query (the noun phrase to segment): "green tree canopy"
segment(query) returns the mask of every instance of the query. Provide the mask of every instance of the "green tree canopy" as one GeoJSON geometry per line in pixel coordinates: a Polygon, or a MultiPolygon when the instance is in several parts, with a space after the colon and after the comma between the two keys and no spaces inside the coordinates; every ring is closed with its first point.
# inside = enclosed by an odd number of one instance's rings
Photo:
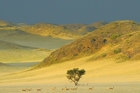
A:
{"type": "Polygon", "coordinates": [[[76,84],[77,86],[80,79],[82,76],[83,75],[85,74],[85,70],[83,69],[79,70],[79,68],[75,68],[71,70],[67,70],[67,77],[70,81],[74,82],[75,86],[76,84]]]}

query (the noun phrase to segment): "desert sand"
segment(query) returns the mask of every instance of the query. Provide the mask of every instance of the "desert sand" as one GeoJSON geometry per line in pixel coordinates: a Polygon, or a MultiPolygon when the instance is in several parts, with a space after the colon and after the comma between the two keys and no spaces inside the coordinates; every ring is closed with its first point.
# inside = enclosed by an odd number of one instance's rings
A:
{"type": "Polygon", "coordinates": [[[56,64],[46,67],[30,71],[27,70],[31,69],[28,67],[23,69],[19,68],[18,68],[11,72],[10,70],[5,71],[5,75],[4,72],[0,74],[0,93],[22,93],[26,92],[31,93],[78,93],[127,93],[139,93],[140,91],[140,61],[127,61],[119,63],[116,62],[112,59],[108,59],[92,61],[87,60],[91,57],[87,57],[76,60],[73,60],[57,64],[56,64]],[[79,82],[79,86],[74,86],[74,83],[70,82],[66,77],[66,73],[68,69],[72,69],[75,68],[84,69],[86,70],[86,74],[82,76],[82,77],[79,82]],[[66,90],[62,91],[62,88],[66,88],[69,90],[66,90]],[[72,88],[76,88],[76,90],[72,90],[72,88]],[[41,89],[41,91],[37,91],[37,89],[41,89]],[[24,90],[28,89],[27,90],[29,91],[22,91],[24,90]],[[89,88],[94,88],[90,90],[89,88]],[[111,88],[113,89],[108,89],[111,88]]]}

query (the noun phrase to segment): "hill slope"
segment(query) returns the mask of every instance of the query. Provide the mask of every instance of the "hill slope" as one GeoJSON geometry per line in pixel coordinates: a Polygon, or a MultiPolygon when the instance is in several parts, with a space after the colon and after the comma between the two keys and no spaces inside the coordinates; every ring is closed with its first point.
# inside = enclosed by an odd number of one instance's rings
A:
{"type": "Polygon", "coordinates": [[[3,66],[10,66],[1,62],[0,63],[0,67],[3,66]]]}
{"type": "Polygon", "coordinates": [[[0,50],[5,50],[6,49],[10,50],[15,49],[38,49],[36,48],[26,46],[22,46],[17,44],[9,43],[11,42],[1,41],[0,39],[0,50]]]}
{"type": "Polygon", "coordinates": [[[9,42],[14,43],[25,46],[35,47],[49,49],[55,49],[59,48],[59,47],[64,45],[74,40],[67,40],[58,38],[54,38],[49,36],[43,36],[32,34],[19,30],[0,30],[0,40],[3,40],[9,42]]]}
{"type": "MultiPolygon", "coordinates": [[[[0,31],[21,31],[19,32],[23,31],[27,33],[34,34],[42,36],[50,36],[54,38],[69,39],[76,39],[96,29],[108,23],[104,22],[96,22],[92,24],[62,24],[60,25],[56,24],[42,23],[38,23],[34,25],[30,25],[22,23],[16,24],[0,20],[0,31]]],[[[21,32],[24,34],[26,33],[21,32]]]]}
{"type": "Polygon", "coordinates": [[[55,37],[60,38],[69,39],[78,38],[82,36],[83,35],[87,34],[87,33],[96,29],[99,27],[100,27],[106,24],[105,22],[95,22],[97,23],[87,25],[85,24],[72,24],[58,25],[54,24],[40,23],[33,25],[22,27],[18,29],[34,34],[36,34],[44,36],[51,36],[57,38],[55,37]]]}
{"type": "Polygon", "coordinates": [[[69,30],[63,26],[56,25],[52,24],[42,23],[37,24],[33,25],[20,28],[21,29],[24,31],[34,34],[36,34],[44,36],[49,36],[61,38],[75,38],[79,36],[77,35],[74,33],[74,34],[69,31],[71,30],[69,30]]]}
{"type": "Polygon", "coordinates": [[[5,41],[1,41],[0,39],[0,62],[12,62],[27,61],[39,61],[43,59],[45,57],[49,55],[52,51],[45,49],[36,48],[34,47],[24,46],[12,43],[7,42],[5,41]]]}
{"type": "Polygon", "coordinates": [[[3,21],[5,20],[0,20],[0,27],[10,27],[15,25],[9,22],[3,21]]]}
{"type": "Polygon", "coordinates": [[[103,58],[113,58],[119,61],[120,62],[130,59],[140,59],[140,45],[139,41],[140,35],[140,24],[137,23],[133,21],[125,20],[123,21],[118,21],[112,22],[106,25],[101,27],[98,29],[79,39],[65,46],[64,46],[57,50],[52,53],[51,54],[51,55],[43,60],[39,66],[44,66],[49,65],[55,63],[62,62],[68,60],[76,59],[81,57],[89,55],[94,55],[88,60],[93,60],[103,58]]]}
{"type": "Polygon", "coordinates": [[[77,30],[77,34],[78,33],[81,35],[89,34],[88,33],[93,31],[101,27],[102,27],[102,26],[107,24],[107,22],[94,22],[94,23],[86,25],[77,30]]]}

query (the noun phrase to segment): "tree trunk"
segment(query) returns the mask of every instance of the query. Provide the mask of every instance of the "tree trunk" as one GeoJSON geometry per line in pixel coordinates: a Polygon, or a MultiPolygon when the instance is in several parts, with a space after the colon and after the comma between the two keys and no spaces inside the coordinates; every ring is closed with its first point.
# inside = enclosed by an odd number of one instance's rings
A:
{"type": "Polygon", "coordinates": [[[78,84],[78,82],[74,82],[75,84],[76,87],[78,84]]]}

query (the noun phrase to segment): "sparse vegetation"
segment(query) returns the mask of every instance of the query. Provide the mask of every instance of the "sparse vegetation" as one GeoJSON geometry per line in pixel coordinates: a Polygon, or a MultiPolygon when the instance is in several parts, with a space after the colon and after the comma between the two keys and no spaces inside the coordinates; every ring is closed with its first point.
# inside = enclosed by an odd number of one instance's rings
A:
{"type": "Polygon", "coordinates": [[[133,36],[133,34],[129,34],[129,37],[133,36]]]}
{"type": "Polygon", "coordinates": [[[92,60],[96,60],[102,58],[115,58],[122,53],[126,54],[127,55],[132,55],[130,59],[134,59],[132,57],[136,56],[136,54],[140,53],[135,50],[140,50],[135,46],[139,46],[140,42],[139,44],[138,39],[140,38],[138,34],[139,33],[140,25],[136,23],[137,24],[132,24],[135,22],[131,21],[115,21],[117,22],[112,22],[103,26],[100,28],[80,38],[69,44],[64,46],[56,51],[54,51],[52,55],[44,59],[43,62],[47,67],[48,63],[54,64],[52,63],[62,62],[79,58],[91,55],[95,57],[92,58],[92,60]],[[56,60],[50,62],[51,57],[54,57],[56,60]],[[65,56],[63,53],[63,52],[67,54],[65,56]],[[107,53],[107,57],[106,55],[107,53]],[[128,48],[129,47],[131,48],[128,48]],[[104,53],[106,54],[103,54],[104,53]]]}
{"type": "Polygon", "coordinates": [[[117,48],[119,49],[115,49],[114,52],[116,54],[120,53],[121,52],[121,48],[117,48]]]}
{"type": "Polygon", "coordinates": [[[74,56],[78,56],[78,54],[74,54],[74,56]]]}
{"type": "Polygon", "coordinates": [[[113,36],[112,34],[110,38],[113,40],[121,36],[120,34],[113,34],[113,36]]]}
{"type": "Polygon", "coordinates": [[[129,56],[123,55],[125,54],[121,54],[117,56],[119,57],[115,58],[117,59],[117,63],[120,63],[125,61],[129,59],[129,56]]]}
{"type": "Polygon", "coordinates": [[[72,82],[74,82],[75,86],[77,86],[79,81],[83,74],[84,75],[85,74],[85,70],[83,69],[79,70],[79,68],[75,68],[71,70],[68,70],[67,73],[67,78],[72,82]]]}
{"type": "Polygon", "coordinates": [[[100,56],[105,57],[108,55],[105,53],[104,53],[100,56]]]}

